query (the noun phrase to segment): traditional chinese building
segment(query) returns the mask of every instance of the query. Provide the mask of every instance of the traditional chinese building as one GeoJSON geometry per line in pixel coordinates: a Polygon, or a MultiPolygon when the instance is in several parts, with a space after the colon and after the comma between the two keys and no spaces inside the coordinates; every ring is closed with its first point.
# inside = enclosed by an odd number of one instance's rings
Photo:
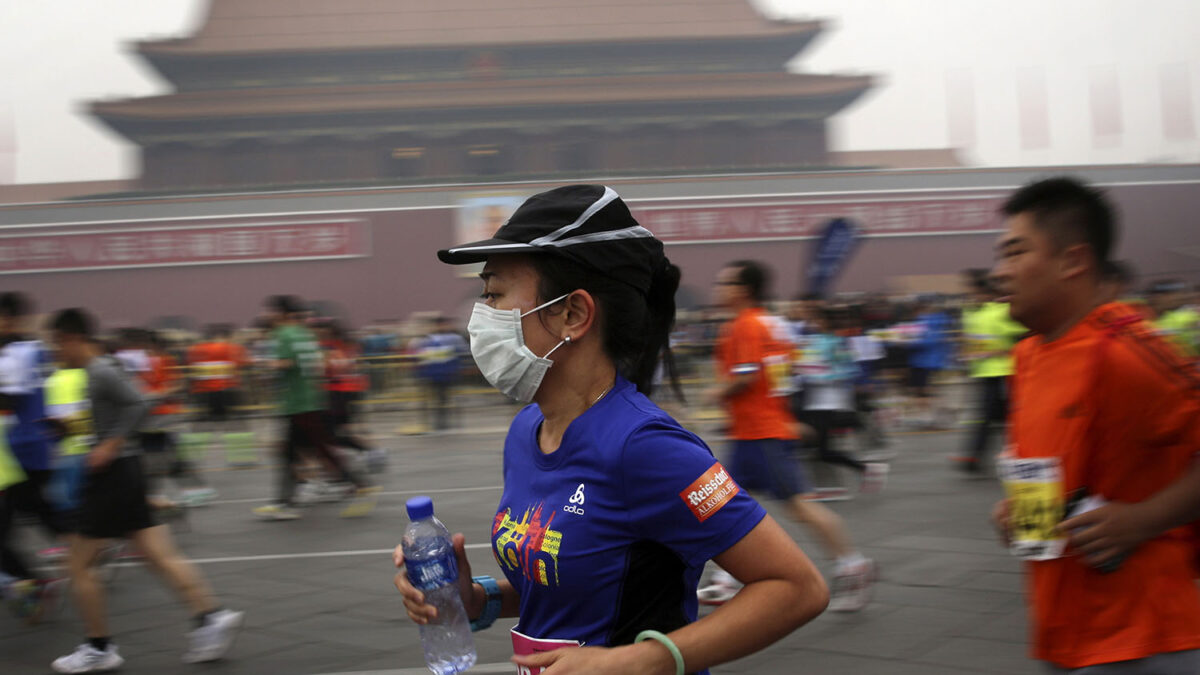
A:
{"type": "Polygon", "coordinates": [[[830,166],[825,121],[869,90],[870,77],[787,72],[785,65],[823,31],[819,21],[779,21],[766,18],[747,0],[648,1],[644,0],[440,0],[343,0],[335,4],[320,0],[212,0],[205,21],[192,37],[139,43],[136,52],[177,89],[168,95],[93,103],[96,117],[141,147],[143,170],[140,189],[433,180],[437,179],[755,171],[830,166]]]}

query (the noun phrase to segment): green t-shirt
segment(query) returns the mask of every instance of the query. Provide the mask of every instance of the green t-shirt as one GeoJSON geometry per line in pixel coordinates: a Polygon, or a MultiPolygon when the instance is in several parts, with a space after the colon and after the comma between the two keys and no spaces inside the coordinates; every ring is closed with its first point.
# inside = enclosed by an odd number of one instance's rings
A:
{"type": "Polygon", "coordinates": [[[282,389],[281,412],[286,415],[322,410],[325,404],[321,382],[324,372],[324,361],[320,346],[314,334],[303,326],[295,324],[285,324],[276,329],[273,336],[275,345],[275,359],[291,361],[291,365],[281,371],[281,385],[282,389]]]}
{"type": "Polygon", "coordinates": [[[970,363],[969,371],[972,377],[1005,377],[1013,374],[1011,351],[1016,341],[1027,332],[1026,328],[1011,318],[1007,303],[988,302],[965,310],[963,316],[963,336],[966,342],[965,353],[970,363]]]}

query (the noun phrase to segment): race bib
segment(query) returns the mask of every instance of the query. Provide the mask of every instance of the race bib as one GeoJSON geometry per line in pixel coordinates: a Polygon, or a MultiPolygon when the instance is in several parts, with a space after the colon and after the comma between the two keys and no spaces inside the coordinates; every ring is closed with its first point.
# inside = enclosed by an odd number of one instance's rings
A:
{"type": "Polygon", "coordinates": [[[1019,558],[1036,561],[1052,560],[1061,556],[1066,546],[1066,537],[1054,531],[1065,515],[1061,465],[1056,457],[1019,459],[1010,457],[998,459],[998,467],[1010,505],[1010,552],[1019,558]]]}
{"type": "Polygon", "coordinates": [[[764,357],[763,364],[768,386],[768,395],[772,397],[788,396],[793,393],[792,378],[792,362],[789,354],[779,354],[764,357]]]}
{"type": "MultiPolygon", "coordinates": [[[[542,639],[532,638],[520,632],[515,627],[510,630],[512,639],[514,655],[523,656],[553,651],[557,649],[583,646],[580,642],[573,640],[551,639],[542,639]]],[[[539,667],[530,667],[517,665],[516,670],[517,675],[537,675],[544,670],[539,667]]]]}

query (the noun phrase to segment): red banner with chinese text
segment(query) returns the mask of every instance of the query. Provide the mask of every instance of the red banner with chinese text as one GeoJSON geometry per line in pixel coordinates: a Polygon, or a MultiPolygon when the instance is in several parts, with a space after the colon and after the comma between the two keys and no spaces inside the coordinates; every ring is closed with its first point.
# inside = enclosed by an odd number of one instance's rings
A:
{"type": "Polygon", "coordinates": [[[860,236],[871,237],[994,232],[1000,230],[1000,218],[996,211],[1003,201],[1002,195],[972,195],[963,197],[854,199],[792,199],[753,202],[670,204],[632,203],[630,209],[639,222],[666,243],[711,243],[816,238],[823,225],[834,218],[847,218],[863,229],[860,236]]]}
{"type": "Polygon", "coordinates": [[[198,224],[165,226],[162,222],[100,230],[85,226],[21,234],[0,234],[0,274],[130,268],[143,267],[332,259],[366,256],[370,254],[370,230],[367,221],[356,219],[283,222],[246,222],[235,224],[207,225],[198,224]]]}

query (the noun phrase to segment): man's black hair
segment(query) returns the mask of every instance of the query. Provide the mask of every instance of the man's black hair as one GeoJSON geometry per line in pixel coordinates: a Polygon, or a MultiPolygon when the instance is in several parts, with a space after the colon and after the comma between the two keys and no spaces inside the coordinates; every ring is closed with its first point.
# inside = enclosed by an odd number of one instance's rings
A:
{"type": "Polygon", "coordinates": [[[0,317],[10,318],[14,318],[26,316],[32,313],[33,307],[32,301],[24,293],[11,291],[0,294],[0,317]]]}
{"type": "Polygon", "coordinates": [[[1136,275],[1129,261],[1114,260],[1107,261],[1102,270],[1103,274],[1105,280],[1123,286],[1131,285],[1136,275]]]}
{"type": "Polygon", "coordinates": [[[762,263],[752,260],[738,260],[727,264],[726,267],[737,269],[736,279],[738,283],[745,286],[751,298],[759,306],[767,300],[770,281],[770,272],[762,263]]]}
{"type": "Polygon", "coordinates": [[[92,339],[95,333],[95,322],[82,308],[69,308],[60,311],[53,317],[50,323],[50,329],[55,332],[92,339]]]}
{"type": "Polygon", "coordinates": [[[300,313],[304,311],[303,303],[295,295],[274,295],[269,298],[268,302],[268,306],[272,309],[286,315],[291,315],[300,313]]]}
{"type": "Polygon", "coordinates": [[[1006,217],[1026,213],[1032,214],[1034,224],[1047,232],[1060,248],[1071,244],[1084,243],[1088,245],[1101,265],[1101,272],[1111,253],[1118,233],[1114,211],[1104,193],[1073,178],[1055,177],[1030,183],[1013,193],[1002,207],[1001,211],[1006,217]]]}
{"type": "Polygon", "coordinates": [[[964,276],[971,287],[974,291],[988,293],[992,292],[993,288],[989,278],[990,273],[988,269],[980,268],[971,268],[963,271],[964,276]]]}

